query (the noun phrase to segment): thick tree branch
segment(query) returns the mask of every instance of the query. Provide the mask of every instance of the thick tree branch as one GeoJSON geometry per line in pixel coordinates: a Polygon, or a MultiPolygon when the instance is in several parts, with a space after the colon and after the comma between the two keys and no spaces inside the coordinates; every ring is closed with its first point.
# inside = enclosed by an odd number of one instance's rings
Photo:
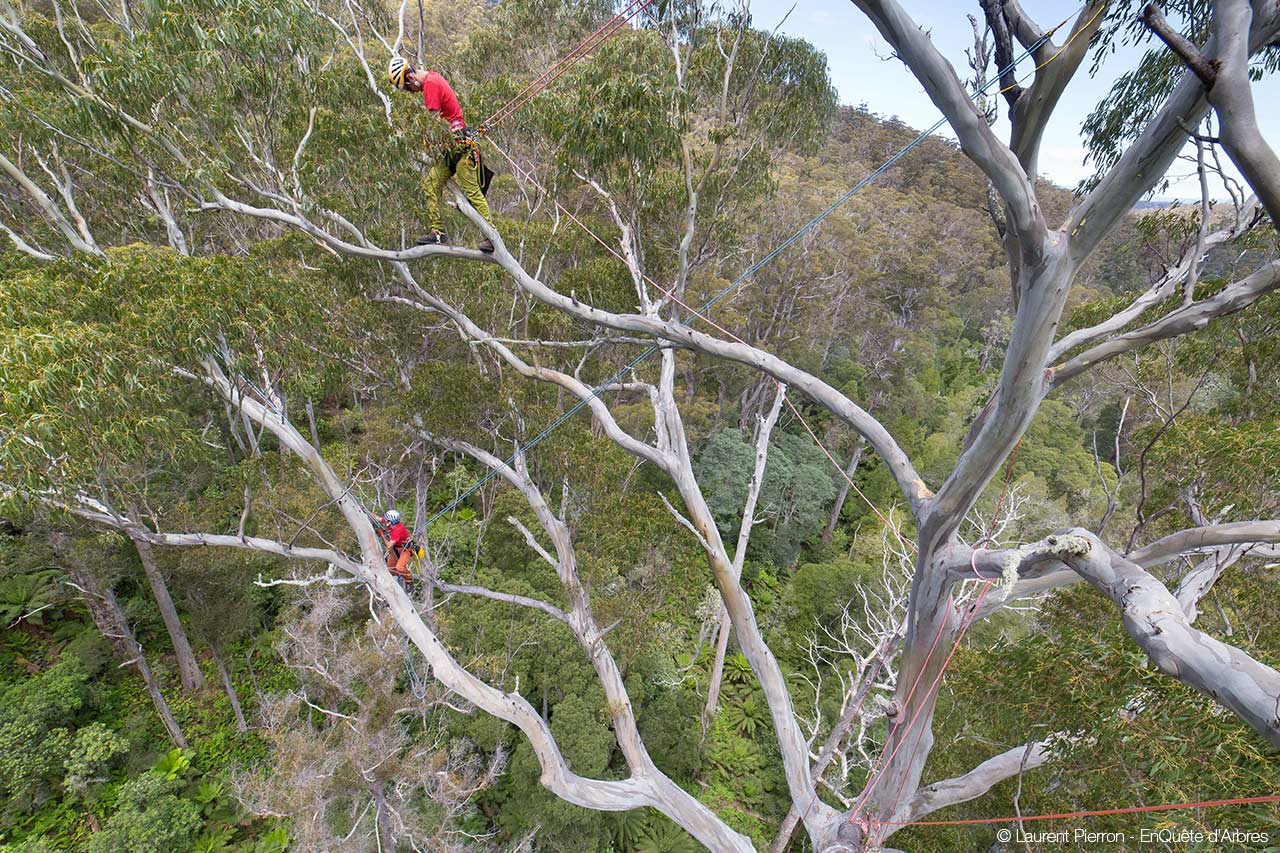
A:
{"type": "MultiPolygon", "coordinates": [[[[1216,80],[1207,85],[1209,101],[1218,117],[1222,145],[1251,187],[1259,196],[1273,223],[1280,223],[1280,159],[1259,130],[1252,91],[1249,64],[1251,52],[1250,31],[1254,22],[1254,13],[1249,0],[1220,0],[1213,5],[1212,33],[1219,46],[1216,80]]],[[[1280,25],[1280,10],[1275,3],[1259,3],[1259,11],[1270,20],[1273,34],[1280,25]]]]}
{"type": "Polygon", "coordinates": [[[1272,744],[1280,747],[1280,673],[1238,649],[1228,645],[1192,627],[1178,602],[1160,582],[1135,563],[1111,550],[1089,532],[1077,529],[1063,538],[1076,540],[1064,549],[1063,560],[1121,608],[1121,615],[1128,633],[1163,673],[1206,694],[1234,712],[1272,744]]]}
{"type": "MultiPolygon", "coordinates": [[[[755,511],[763,483],[769,448],[769,441],[780,412],[785,395],[785,387],[779,383],[775,399],[766,418],[758,416],[754,470],[748,485],[748,492],[741,518],[739,534],[733,560],[734,571],[740,578],[748,545],[755,522],[755,511]]],[[[728,611],[721,605],[716,647],[709,679],[708,693],[702,717],[703,733],[707,731],[718,708],[719,694],[728,641],[732,626],[728,611]]]]}
{"type": "MultiPolygon", "coordinates": [[[[1194,74],[1188,74],[1178,84],[1154,118],[1093,190],[1069,215],[1062,229],[1070,236],[1071,254],[1080,263],[1097,247],[1102,238],[1111,231],[1119,217],[1123,215],[1162,178],[1185,142],[1185,127],[1195,127],[1205,115],[1208,107],[1203,84],[1194,74]]],[[[1246,53],[1250,56],[1280,36],[1280,13],[1273,11],[1264,19],[1254,19],[1247,37],[1246,53]]],[[[1215,33],[1202,48],[1201,53],[1210,62],[1220,59],[1219,44],[1215,33]]]]}
{"type": "Polygon", "coordinates": [[[1131,553],[1127,558],[1140,566],[1148,568],[1164,563],[1183,554],[1210,549],[1218,546],[1269,543],[1280,543],[1280,520],[1267,520],[1218,524],[1183,530],[1164,537],[1131,553]]]}
{"type": "Polygon", "coordinates": [[[869,17],[881,34],[924,87],[930,98],[948,120],[964,151],[993,183],[1007,206],[1009,226],[1016,234],[1024,251],[1036,258],[1047,235],[1047,229],[1030,181],[1014,153],[997,138],[992,130],[974,109],[971,101],[954,69],[936,48],[928,36],[894,0],[853,0],[854,4],[869,17]]]}
{"type": "Polygon", "coordinates": [[[229,547],[276,555],[287,558],[330,563],[357,576],[361,573],[359,563],[333,549],[294,546],[287,542],[259,537],[247,537],[199,532],[184,533],[153,531],[137,520],[109,510],[100,503],[84,497],[78,505],[66,505],[41,499],[47,505],[66,510],[79,517],[110,529],[119,531],[156,545],[184,547],[195,546],[229,547]]]}
{"type": "MultiPolygon", "coordinates": [[[[1001,5],[1010,30],[1024,48],[1029,49],[1044,36],[1044,31],[1030,17],[1022,8],[1018,0],[1002,0],[1001,5]]],[[[1051,40],[1042,44],[1033,58],[1039,64],[1052,55],[1056,47],[1051,40]]]]}
{"type": "Polygon", "coordinates": [[[1193,44],[1170,25],[1156,3],[1148,3],[1140,14],[1140,20],[1158,36],[1199,78],[1206,88],[1213,88],[1217,78],[1216,64],[1207,60],[1193,44]]]}
{"type": "Polygon", "coordinates": [[[1091,40],[1103,21],[1108,0],[1094,0],[1081,10],[1063,47],[1049,46],[1040,49],[1035,57],[1037,68],[1033,83],[1012,105],[1010,112],[1011,131],[1010,146],[1026,173],[1034,179],[1038,169],[1038,155],[1043,135],[1050,118],[1069,82],[1073,79],[1088,51],[1091,40]]]}
{"type": "Polygon", "coordinates": [[[0,152],[0,168],[15,181],[34,206],[53,227],[60,233],[74,251],[100,256],[101,251],[91,238],[86,240],[83,232],[75,227],[46,193],[37,185],[15,164],[0,152]]]}
{"type": "Polygon", "coordinates": [[[1200,329],[1213,320],[1247,308],[1264,296],[1280,287],[1280,260],[1273,260],[1263,266],[1245,279],[1235,282],[1212,296],[1184,306],[1145,326],[1107,340],[1051,368],[1046,392],[1083,373],[1099,364],[1116,356],[1153,343],[1200,329]]]}
{"type": "Polygon", "coordinates": [[[1210,231],[1204,238],[1203,244],[1189,245],[1175,264],[1168,268],[1163,276],[1125,308],[1109,318],[1093,326],[1077,330],[1062,337],[1050,349],[1048,361],[1054,363],[1072,350],[1094,343],[1123,328],[1148,310],[1173,294],[1181,284],[1212,250],[1233,241],[1252,229],[1256,224],[1255,212],[1259,209],[1256,196],[1246,201],[1230,225],[1210,231]]]}
{"type": "Polygon", "coordinates": [[[983,11],[987,26],[992,32],[994,40],[994,54],[1000,87],[999,95],[1003,95],[1011,109],[1015,105],[1024,91],[1017,81],[1017,69],[1014,62],[1013,37],[1010,31],[1010,22],[1004,7],[1002,0],[981,0],[980,4],[983,11]]]}
{"type": "Polygon", "coordinates": [[[1042,766],[1051,759],[1053,737],[1014,747],[983,762],[969,772],[957,777],[933,783],[918,790],[905,807],[906,811],[895,818],[896,821],[909,822],[919,820],[935,811],[980,797],[997,784],[1022,772],[1042,766]]]}
{"type": "Polygon", "coordinates": [[[521,375],[559,386],[580,400],[586,401],[587,407],[610,439],[628,452],[665,470],[669,463],[665,455],[658,449],[637,439],[622,429],[599,394],[600,388],[595,388],[568,374],[548,368],[532,365],[477,325],[465,314],[422,288],[404,265],[398,263],[397,271],[402,281],[413,290],[419,301],[391,296],[385,300],[410,306],[418,310],[438,312],[448,318],[469,341],[486,345],[521,375]]]}
{"type": "MultiPolygon", "coordinates": [[[[948,566],[948,574],[957,579],[976,575],[990,580],[1003,579],[1006,583],[1006,592],[988,597],[978,611],[977,618],[985,618],[1010,603],[1079,582],[1083,578],[1058,557],[1062,547],[1058,536],[1052,536],[1040,542],[1028,544],[1014,549],[973,551],[957,547],[948,566]],[[1008,581],[1014,572],[1017,579],[1009,586],[1008,581]]],[[[1197,527],[1171,534],[1128,555],[1128,559],[1146,570],[1184,555],[1227,547],[1246,549],[1259,556],[1271,556],[1280,542],[1280,520],[1229,523],[1197,527]]],[[[1194,614],[1183,607],[1189,618],[1194,620],[1194,614]]]]}
{"type": "MultiPolygon", "coordinates": [[[[303,460],[332,502],[338,507],[361,546],[361,575],[387,605],[393,617],[425,656],[436,679],[483,711],[520,727],[540,762],[542,784],[559,797],[572,803],[596,810],[621,811],[649,805],[662,811],[709,847],[743,853],[751,850],[749,840],[729,828],[704,806],[673,783],[648,762],[629,779],[614,781],[582,778],[571,771],[545,721],[521,695],[493,688],[462,667],[418,614],[412,601],[386,568],[372,521],[320,454],[279,412],[244,394],[211,359],[202,363],[207,381],[230,402],[278,437],[283,445],[303,460]]],[[[642,746],[633,725],[617,733],[620,745],[631,761],[633,743],[642,746]]],[[[593,663],[612,660],[597,631],[589,637],[593,663]]],[[[571,623],[577,633],[594,629],[594,623],[580,619],[577,597],[571,593],[571,623]]],[[[632,712],[628,701],[623,709],[613,709],[615,726],[632,712]]],[[[534,507],[541,522],[550,515],[544,504],[534,507]]],[[[622,676],[615,671],[614,678],[604,682],[607,694],[614,679],[620,685],[622,676]]],[[[556,544],[564,564],[561,541],[556,544]]],[[[487,453],[490,461],[501,462],[487,453]]]]}

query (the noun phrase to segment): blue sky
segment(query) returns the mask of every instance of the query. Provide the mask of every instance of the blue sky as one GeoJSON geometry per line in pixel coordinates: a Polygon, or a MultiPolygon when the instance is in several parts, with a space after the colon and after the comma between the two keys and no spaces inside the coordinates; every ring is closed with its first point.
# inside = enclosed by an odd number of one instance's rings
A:
{"type": "MultiPolygon", "coordinates": [[[[870,22],[847,0],[751,0],[753,23],[761,29],[771,29],[785,17],[781,32],[809,41],[827,55],[830,71],[843,104],[864,104],[875,113],[897,117],[910,126],[922,129],[932,125],[941,115],[899,60],[890,58],[890,50],[870,22]]],[[[1071,188],[1089,173],[1080,136],[1080,124],[1118,76],[1133,65],[1141,50],[1120,48],[1092,79],[1088,74],[1088,59],[1068,88],[1048,128],[1041,150],[1040,173],[1055,183],[1071,188]]],[[[917,22],[931,33],[933,41],[965,77],[967,69],[965,49],[972,47],[972,31],[965,14],[982,15],[977,0],[962,2],[928,2],[924,0],[898,0],[917,22]]],[[[1268,110],[1264,105],[1280,103],[1280,76],[1255,84],[1255,99],[1263,135],[1274,145],[1280,146],[1280,110],[1268,110]]],[[[1081,4],[1047,0],[1022,0],[1027,13],[1045,29],[1078,12],[1081,4]]],[[[1199,194],[1192,163],[1178,162],[1169,170],[1173,181],[1166,196],[1195,198],[1199,194]]],[[[1007,139],[1007,124],[1001,124],[1001,137],[1007,139]]],[[[946,127],[938,133],[951,134],[946,127]]]]}

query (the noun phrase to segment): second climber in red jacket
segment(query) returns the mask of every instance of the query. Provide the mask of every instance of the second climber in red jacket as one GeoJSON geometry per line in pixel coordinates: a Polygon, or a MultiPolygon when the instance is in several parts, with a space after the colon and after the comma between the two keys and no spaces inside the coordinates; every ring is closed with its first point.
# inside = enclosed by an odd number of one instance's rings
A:
{"type": "Polygon", "coordinates": [[[414,550],[409,531],[402,521],[400,513],[394,509],[388,509],[381,521],[380,528],[387,550],[386,565],[395,577],[408,589],[412,582],[409,564],[414,550]]]}
{"type": "MultiPolygon", "coordinates": [[[[493,222],[481,185],[484,169],[477,140],[465,121],[456,95],[444,77],[436,72],[416,69],[400,56],[392,56],[388,68],[388,76],[393,85],[404,91],[422,94],[425,107],[447,121],[454,136],[454,144],[438,158],[425,179],[430,233],[417,240],[418,244],[445,244],[449,243],[441,213],[441,198],[444,187],[450,177],[456,177],[467,199],[480,215],[492,226],[493,222]]],[[[481,252],[494,252],[493,244],[487,237],[477,245],[481,252]]]]}

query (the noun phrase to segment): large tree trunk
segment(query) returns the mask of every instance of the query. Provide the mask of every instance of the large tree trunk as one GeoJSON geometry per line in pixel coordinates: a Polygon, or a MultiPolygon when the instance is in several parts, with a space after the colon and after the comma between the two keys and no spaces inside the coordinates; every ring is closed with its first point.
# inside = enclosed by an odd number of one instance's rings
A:
{"type": "Polygon", "coordinates": [[[371,791],[375,804],[375,834],[376,848],[379,853],[392,853],[396,850],[395,839],[386,803],[384,785],[381,780],[375,780],[371,786],[371,791]]]}
{"type": "MultiPolygon", "coordinates": [[[[157,563],[151,544],[131,533],[130,537],[140,558],[145,574],[175,651],[179,676],[183,687],[188,690],[202,689],[205,685],[205,679],[198,665],[161,571],[157,563]]],[[[130,510],[134,519],[139,517],[135,510],[130,510]]]]}
{"type": "Polygon", "coordinates": [[[232,707],[237,723],[237,731],[244,734],[249,729],[235,688],[221,656],[216,649],[210,646],[212,656],[225,691],[232,707]]]}
{"type": "MultiPolygon", "coordinates": [[[[878,767],[855,806],[855,817],[892,822],[899,810],[907,807],[918,788],[924,767],[934,745],[933,720],[942,674],[949,661],[949,654],[965,626],[952,601],[953,584],[946,576],[941,555],[922,550],[917,559],[917,569],[913,580],[907,632],[895,699],[895,708],[889,717],[889,730],[878,767]]],[[[873,847],[898,827],[875,824],[868,846],[873,847]]],[[[840,839],[859,836],[850,824],[839,826],[840,839]]]]}
{"type": "Polygon", "coordinates": [[[120,657],[124,659],[122,665],[133,665],[142,677],[150,697],[171,739],[176,746],[184,748],[188,746],[188,742],[173,716],[154,675],[147,662],[143,649],[132,632],[124,612],[109,585],[99,583],[90,571],[71,564],[68,569],[74,583],[82,589],[87,607],[96,627],[120,657]]]}
{"type": "Polygon", "coordinates": [[[732,629],[732,624],[727,610],[722,606],[720,612],[715,655],[709,682],[708,695],[702,718],[702,728],[704,736],[710,728],[717,710],[729,635],[732,629]]]}
{"type": "Polygon", "coordinates": [[[820,541],[825,546],[829,546],[850,490],[851,480],[859,465],[866,446],[866,442],[860,440],[845,470],[843,480],[820,541]]]}

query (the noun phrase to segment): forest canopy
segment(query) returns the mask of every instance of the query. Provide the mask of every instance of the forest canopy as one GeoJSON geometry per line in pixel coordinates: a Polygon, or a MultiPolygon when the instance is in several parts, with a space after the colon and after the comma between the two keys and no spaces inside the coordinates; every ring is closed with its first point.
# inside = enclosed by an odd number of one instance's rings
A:
{"type": "Polygon", "coordinates": [[[1280,578],[1280,160],[1258,126],[1257,86],[1280,62],[1280,10],[1273,3],[1089,2],[1053,31],[1010,0],[973,3],[969,63],[953,65],[897,2],[853,2],[844,12],[871,23],[949,123],[954,143],[839,101],[823,53],[754,19],[749,4],[312,0],[149,0],[145,4],[10,0],[0,17],[0,713],[0,853],[180,851],[431,851],[465,853],[1018,849],[1015,818],[1223,801],[1227,804],[1041,824],[1109,831],[1237,832],[1262,851],[1280,834],[1280,619],[1274,590],[1280,578]],[[1095,177],[1067,190],[1037,173],[1046,126],[1065,90],[1123,46],[1140,50],[1081,128],[1095,177]],[[1141,204],[1189,167],[1201,197],[1165,207],[1141,204]],[[435,71],[461,106],[432,102],[435,71]],[[443,174],[443,226],[428,210],[443,174]]]}

